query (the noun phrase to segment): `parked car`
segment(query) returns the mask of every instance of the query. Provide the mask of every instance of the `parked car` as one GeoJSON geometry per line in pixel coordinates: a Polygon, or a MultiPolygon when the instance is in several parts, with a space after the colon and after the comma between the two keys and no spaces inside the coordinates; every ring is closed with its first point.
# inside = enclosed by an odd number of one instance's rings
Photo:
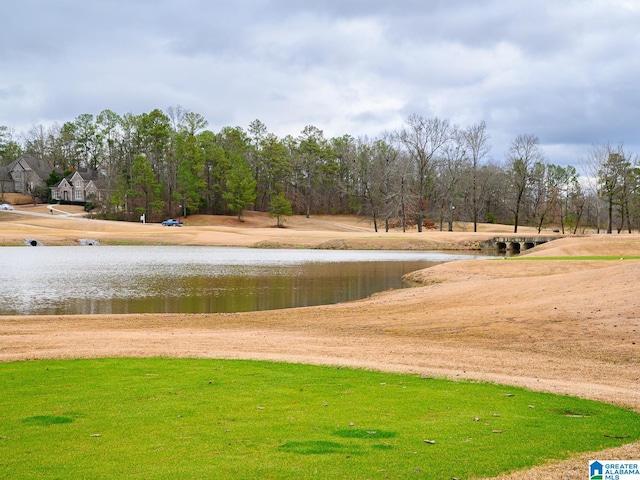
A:
{"type": "Polygon", "coordinates": [[[183,222],[178,220],[172,219],[168,219],[162,222],[163,227],[164,226],[174,226],[181,227],[183,224],[183,222]]]}
{"type": "Polygon", "coordinates": [[[12,210],[14,209],[12,205],[4,203],[6,204],[0,204],[0,210],[12,210]]]}

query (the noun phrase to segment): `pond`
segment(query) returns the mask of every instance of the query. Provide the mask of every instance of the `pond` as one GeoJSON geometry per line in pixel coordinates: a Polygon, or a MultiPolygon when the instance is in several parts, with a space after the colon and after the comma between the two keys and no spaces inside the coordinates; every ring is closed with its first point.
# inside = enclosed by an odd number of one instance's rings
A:
{"type": "Polygon", "coordinates": [[[254,311],[337,303],[364,298],[381,291],[406,287],[401,277],[406,273],[448,261],[481,257],[477,255],[431,252],[294,250],[270,250],[243,248],[164,246],[75,246],[71,247],[0,247],[0,315],[161,313],[198,313],[254,311]]]}

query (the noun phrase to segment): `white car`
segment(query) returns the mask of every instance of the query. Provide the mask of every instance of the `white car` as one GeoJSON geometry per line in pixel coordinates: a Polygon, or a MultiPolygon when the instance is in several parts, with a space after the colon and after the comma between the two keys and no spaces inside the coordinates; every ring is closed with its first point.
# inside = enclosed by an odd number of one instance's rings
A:
{"type": "Polygon", "coordinates": [[[0,210],[12,210],[14,209],[12,205],[4,203],[6,204],[0,204],[0,210]]]}

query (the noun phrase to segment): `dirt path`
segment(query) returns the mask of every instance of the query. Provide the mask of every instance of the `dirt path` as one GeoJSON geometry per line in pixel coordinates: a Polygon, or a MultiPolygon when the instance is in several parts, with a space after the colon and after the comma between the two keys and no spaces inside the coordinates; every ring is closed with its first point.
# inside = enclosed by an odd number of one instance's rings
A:
{"type": "MultiPolygon", "coordinates": [[[[0,361],[33,359],[117,356],[153,356],[262,359],[360,367],[458,379],[477,379],[611,402],[640,411],[640,260],[590,261],[547,261],[480,260],[446,263],[416,274],[412,278],[429,286],[383,293],[362,301],[329,306],[237,314],[159,315],[129,315],[0,317],[0,361]]],[[[252,242],[339,242],[350,247],[361,242],[385,242],[394,247],[403,243],[456,244],[463,246],[486,234],[446,233],[375,235],[369,232],[279,229],[203,225],[160,231],[170,243],[219,242],[250,237],[252,242]]],[[[640,255],[640,236],[564,238],[533,249],[531,256],[572,255],[640,255]]],[[[594,453],[501,478],[518,479],[584,479],[589,458],[640,459],[640,441],[612,451],[594,453]]],[[[48,235],[63,242],[70,232],[31,222],[27,228],[49,228],[48,235]]],[[[0,239],[21,226],[7,228],[0,217],[0,239]]],[[[93,227],[96,235],[123,235],[105,227],[105,231],[93,227]]]]}

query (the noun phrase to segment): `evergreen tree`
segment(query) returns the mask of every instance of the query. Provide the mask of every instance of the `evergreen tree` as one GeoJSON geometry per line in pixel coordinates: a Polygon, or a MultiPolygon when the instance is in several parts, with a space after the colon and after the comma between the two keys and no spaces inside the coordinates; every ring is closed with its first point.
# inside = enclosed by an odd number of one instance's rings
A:
{"type": "Polygon", "coordinates": [[[276,218],[276,226],[281,227],[283,222],[282,219],[283,216],[289,216],[293,215],[293,211],[292,207],[291,202],[286,199],[283,192],[280,193],[272,197],[269,205],[268,212],[271,218],[276,218]]]}
{"type": "Polygon", "coordinates": [[[237,155],[231,155],[231,165],[226,174],[226,191],[223,192],[223,197],[231,211],[237,213],[238,221],[243,221],[243,212],[247,206],[253,203],[256,197],[256,181],[253,177],[251,169],[245,159],[237,155]]]}

